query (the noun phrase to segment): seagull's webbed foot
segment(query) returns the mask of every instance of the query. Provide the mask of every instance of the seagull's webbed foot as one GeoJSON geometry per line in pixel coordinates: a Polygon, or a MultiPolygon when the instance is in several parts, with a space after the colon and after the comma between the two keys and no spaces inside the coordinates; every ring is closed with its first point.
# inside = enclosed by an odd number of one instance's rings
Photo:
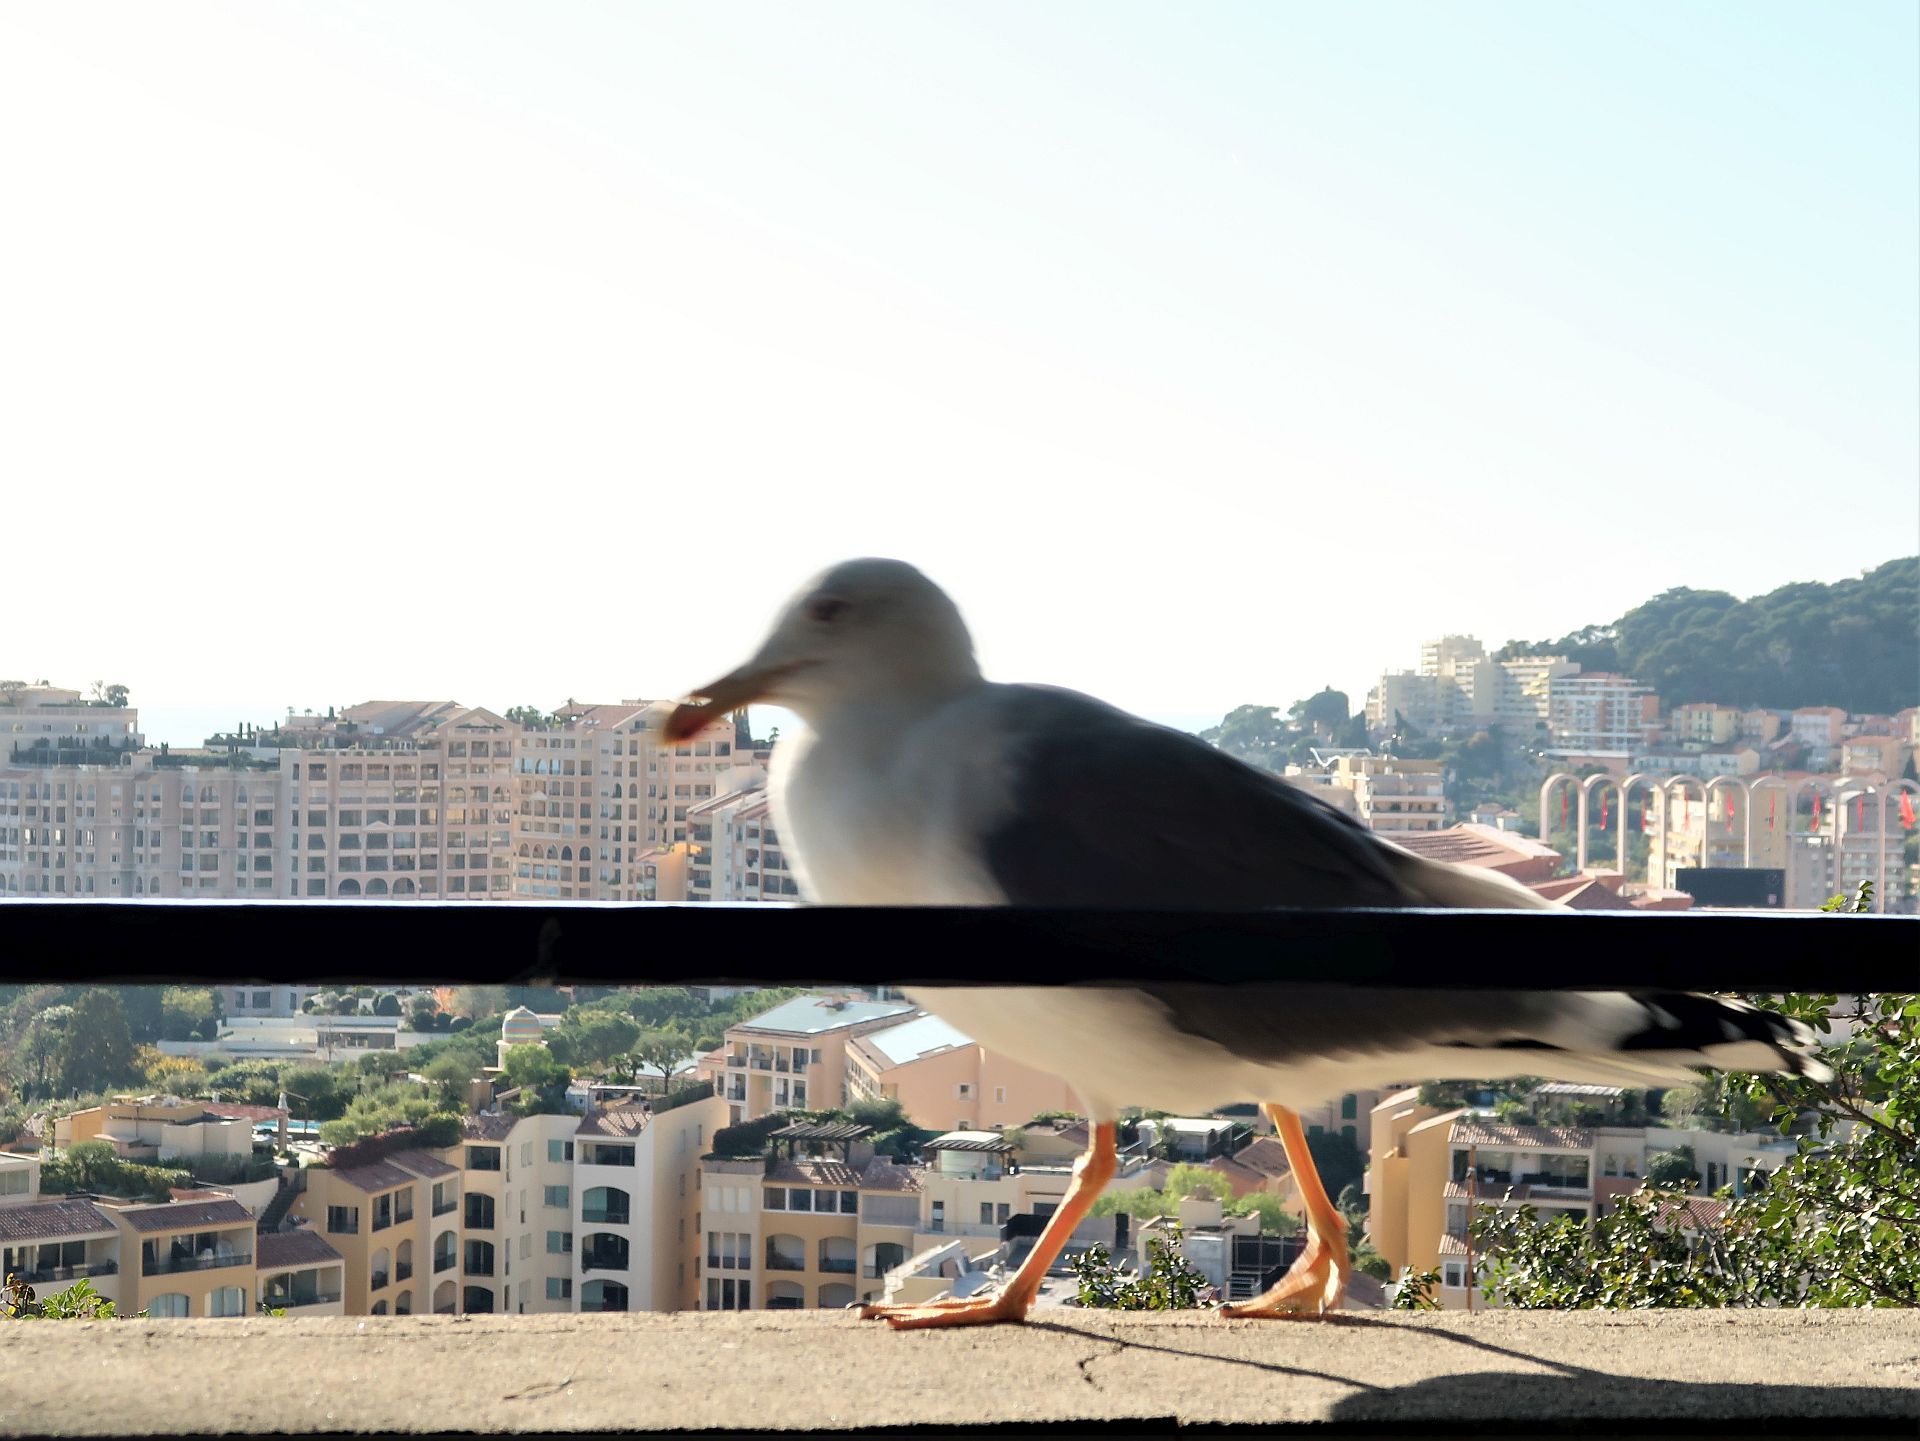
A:
{"type": "Polygon", "coordinates": [[[1318,1315],[1337,1309],[1346,1292],[1351,1263],[1343,1233],[1324,1241],[1316,1234],[1286,1275],[1265,1294],[1251,1301],[1220,1306],[1219,1314],[1232,1318],[1271,1318],[1318,1315]]]}
{"type": "Polygon", "coordinates": [[[857,1309],[860,1319],[884,1319],[893,1329],[916,1329],[949,1326],[996,1324],[1023,1321],[1030,1306],[1030,1300],[1005,1293],[988,1298],[951,1299],[912,1304],[868,1304],[857,1309]]]}

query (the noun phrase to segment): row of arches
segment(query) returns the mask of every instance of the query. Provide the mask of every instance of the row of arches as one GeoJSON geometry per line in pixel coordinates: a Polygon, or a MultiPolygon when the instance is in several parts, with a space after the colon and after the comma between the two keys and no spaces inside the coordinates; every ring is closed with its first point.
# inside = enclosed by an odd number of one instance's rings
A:
{"type": "Polygon", "coordinates": [[[1617,831],[1616,853],[1623,861],[1628,852],[1629,818],[1634,790],[1643,790],[1642,827],[1665,841],[1671,801],[1697,799],[1710,820],[1717,800],[1726,806],[1725,821],[1737,829],[1742,866],[1752,866],[1757,838],[1766,830],[1783,826],[1789,835],[1796,833],[1795,820],[1804,814],[1810,824],[1798,834],[1830,834],[1842,851],[1855,833],[1876,837],[1878,907],[1884,911],[1887,895],[1888,846],[1880,842],[1895,821],[1911,830],[1920,796],[1920,783],[1905,778],[1889,781],[1877,777],[1761,774],[1749,777],[1601,773],[1583,777],[1560,771],[1544,780],[1540,791],[1539,840],[1546,843],[1551,837],[1554,796],[1559,793],[1563,811],[1569,798],[1575,805],[1576,869],[1587,869],[1594,810],[1600,811],[1600,828],[1617,831]],[[1869,816],[1878,824],[1860,824],[1869,816]]]}
{"type": "MultiPolygon", "coordinates": [[[[516,854],[519,858],[570,861],[575,859],[573,846],[569,845],[555,846],[550,844],[544,847],[544,854],[541,847],[523,842],[518,846],[516,854]]],[[[578,858],[582,862],[589,862],[592,858],[591,846],[581,845],[578,858]]]]}
{"type": "Polygon", "coordinates": [[[368,879],[363,890],[361,882],[353,878],[344,878],[338,883],[337,894],[341,896],[362,896],[411,895],[416,893],[416,884],[411,878],[399,877],[390,884],[383,878],[368,879]]]}

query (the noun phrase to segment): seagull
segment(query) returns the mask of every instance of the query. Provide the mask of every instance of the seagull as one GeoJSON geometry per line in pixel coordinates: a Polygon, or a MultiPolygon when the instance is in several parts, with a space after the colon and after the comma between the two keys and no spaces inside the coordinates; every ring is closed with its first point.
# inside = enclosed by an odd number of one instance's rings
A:
{"type": "MultiPolygon", "coordinates": [[[[662,729],[670,743],[685,740],[724,714],[761,700],[793,710],[807,726],[775,747],[768,791],[789,864],[806,901],[849,905],[986,905],[1240,909],[1275,907],[1458,907],[1559,909],[1507,877],[1413,856],[1304,790],[1187,736],[1067,689],[985,680],[958,606],[911,564],[869,557],[836,565],[800,588],[752,659],[675,708],[662,729]]],[[[1067,1080],[1086,1107],[1092,1136],[1067,1192],[1017,1273],[990,1296],[860,1309],[901,1329],[1023,1320],[1047,1271],[1116,1170],[1117,1123],[1125,1105],[1204,1114],[1229,1101],[1256,1101],[1283,1142],[1307,1216],[1308,1244],[1295,1266],[1261,1298],[1219,1308],[1230,1317],[1312,1316],[1338,1307],[1351,1269],[1345,1222],[1320,1183],[1297,1112],[1329,1096],[1403,1077],[1468,1078],[1538,1075],[1558,1080],[1657,1085],[1694,1081],[1701,1066],[1822,1076],[1807,1026],[1739,1003],[1690,993],[1494,992],[1163,982],[1102,985],[1091,975],[1086,986],[908,988],[907,997],[991,1049],[1067,1080]]]]}

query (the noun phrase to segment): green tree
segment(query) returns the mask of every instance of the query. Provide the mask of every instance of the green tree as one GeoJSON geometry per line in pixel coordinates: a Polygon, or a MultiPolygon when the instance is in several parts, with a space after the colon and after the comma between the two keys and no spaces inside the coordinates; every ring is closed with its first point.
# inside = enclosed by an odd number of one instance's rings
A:
{"type": "Polygon", "coordinates": [[[1673,1149],[1653,1151],[1649,1154],[1643,1179],[1646,1185],[1665,1188],[1689,1189],[1700,1184],[1701,1176],[1695,1165],[1694,1149],[1684,1145],[1673,1149]]]}
{"type": "Polygon", "coordinates": [[[1348,721],[1350,710],[1348,695],[1329,686],[1321,691],[1294,703],[1288,712],[1300,728],[1311,730],[1317,735],[1330,738],[1348,721]]]}
{"type": "Polygon", "coordinates": [[[60,1091],[98,1090],[123,1084],[133,1079],[136,1073],[134,1045],[121,998],[111,990],[97,988],[86,991],[75,1001],[59,1052],[57,1082],[60,1091]]]}
{"type": "Polygon", "coordinates": [[[1259,1217],[1261,1232],[1268,1234],[1284,1234],[1296,1231],[1300,1223],[1278,1198],[1269,1193],[1255,1191],[1228,1202],[1225,1208],[1227,1214],[1237,1216],[1254,1215],[1259,1217]]]}
{"type": "Polygon", "coordinates": [[[162,994],[162,1021],[161,1038],[170,1041],[185,1041],[195,1039],[212,1039],[212,1033],[217,1031],[218,1005],[216,994],[211,988],[167,987],[162,994]]]}
{"type": "Polygon", "coordinates": [[[476,1070],[460,1053],[448,1053],[439,1056],[429,1063],[423,1073],[432,1088],[432,1092],[438,1104],[449,1109],[464,1109],[468,1099],[468,1090],[476,1070]]]}
{"type": "Polygon", "coordinates": [[[691,1038],[685,1031],[675,1028],[663,1028],[642,1032],[629,1051],[630,1058],[636,1065],[656,1072],[662,1077],[663,1089],[671,1090],[673,1077],[689,1069],[688,1058],[692,1045],[691,1038]]]}
{"type": "Polygon", "coordinates": [[[375,997],[372,1014],[383,1017],[398,1017],[402,1015],[403,1007],[399,996],[392,992],[384,992],[375,997]]]}
{"type": "Polygon", "coordinates": [[[1626,1196],[1592,1224],[1541,1220],[1530,1205],[1503,1212],[1489,1207],[1472,1223],[1478,1248],[1489,1257],[1488,1292],[1518,1307],[1584,1307],[1766,1305],[1796,1306],[1920,1305],[1920,1075],[1920,994],[1883,994],[1841,1000],[1833,994],[1789,994],[1748,999],[1806,1021],[1831,1038],[1821,1054],[1836,1073],[1830,1082],[1782,1076],[1732,1076],[1784,1134],[1800,1131],[1796,1154],[1755,1189],[1731,1199],[1717,1215],[1679,1201],[1655,1187],[1626,1196]],[[1835,1022],[1848,1023],[1844,1039],[1836,1039],[1835,1022]]]}
{"type": "Polygon", "coordinates": [[[1205,1276],[1189,1263],[1180,1249],[1181,1230],[1175,1222],[1147,1239],[1148,1265],[1145,1275],[1131,1278],[1118,1270],[1105,1246],[1096,1244],[1067,1262],[1078,1283],[1078,1304],[1084,1307],[1136,1311],[1156,1311],[1196,1309],[1209,1284],[1205,1276]]]}
{"type": "Polygon", "coordinates": [[[1295,735],[1280,719],[1277,706],[1242,705],[1227,715],[1220,724],[1199,732],[1199,738],[1242,760],[1277,771],[1282,768],[1295,735]]]}

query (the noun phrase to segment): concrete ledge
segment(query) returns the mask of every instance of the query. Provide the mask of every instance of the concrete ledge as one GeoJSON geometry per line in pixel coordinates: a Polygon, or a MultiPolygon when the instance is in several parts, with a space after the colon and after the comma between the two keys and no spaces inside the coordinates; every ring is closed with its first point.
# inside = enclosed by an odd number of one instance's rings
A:
{"type": "Polygon", "coordinates": [[[1920,1418],[1920,1311],[1576,1313],[1343,1316],[1324,1321],[1231,1322],[1203,1315],[1141,1316],[1066,1311],[1026,1326],[900,1333],[838,1313],[196,1320],[169,1322],[3,1323],[0,1338],[0,1434],[105,1435],[150,1434],[854,1429],[1033,1422],[1106,1423],[1156,1429],[1178,1424],[1309,1425],[1337,1430],[1744,1431],[1912,1431],[1920,1418]]]}

